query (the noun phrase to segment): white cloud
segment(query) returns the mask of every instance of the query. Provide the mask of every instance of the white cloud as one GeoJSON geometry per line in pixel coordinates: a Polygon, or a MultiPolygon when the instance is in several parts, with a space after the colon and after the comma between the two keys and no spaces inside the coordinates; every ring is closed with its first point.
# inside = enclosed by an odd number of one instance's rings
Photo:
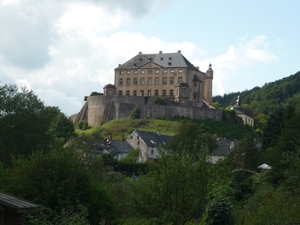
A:
{"type": "MultiPolygon", "coordinates": [[[[245,76],[244,68],[252,66],[257,63],[270,63],[277,60],[277,58],[271,51],[268,44],[267,37],[263,35],[260,35],[248,41],[247,38],[240,39],[240,43],[236,46],[229,46],[227,52],[221,55],[211,59],[215,66],[214,70],[216,75],[214,78],[214,91],[215,95],[222,95],[225,93],[240,91],[241,86],[237,83],[245,81],[241,78],[245,76]],[[232,82],[228,84],[229,78],[232,82]]],[[[250,73],[246,76],[252,76],[250,73]]]]}

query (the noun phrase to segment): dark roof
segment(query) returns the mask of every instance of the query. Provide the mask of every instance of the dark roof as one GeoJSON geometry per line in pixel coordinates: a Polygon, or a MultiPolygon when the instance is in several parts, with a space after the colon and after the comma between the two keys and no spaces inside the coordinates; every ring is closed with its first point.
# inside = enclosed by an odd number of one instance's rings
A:
{"type": "Polygon", "coordinates": [[[0,193],[0,205],[15,209],[19,212],[25,212],[36,211],[40,211],[40,209],[37,205],[32,203],[28,201],[11,195],[1,192],[0,193]]]}
{"type": "Polygon", "coordinates": [[[127,153],[134,149],[127,143],[128,142],[117,140],[100,140],[96,141],[97,150],[105,150],[113,154],[116,154],[127,153]]]}
{"type": "Polygon", "coordinates": [[[194,82],[203,82],[195,75],[194,74],[193,81],[194,82]]]}
{"type": "Polygon", "coordinates": [[[157,54],[144,54],[140,53],[121,65],[121,64],[115,69],[136,69],[143,66],[148,63],[151,62],[164,68],[180,67],[185,68],[187,67],[197,71],[199,71],[199,69],[197,68],[191,63],[182,55],[180,51],[176,53],[161,53],[161,52],[157,54]]]}
{"type": "Polygon", "coordinates": [[[219,139],[221,138],[217,139],[217,143],[218,145],[217,149],[213,150],[210,154],[212,156],[225,156],[232,152],[233,151],[237,149],[238,145],[238,144],[237,140],[225,139],[219,139]],[[230,147],[233,140],[234,144],[234,148],[233,149],[230,147]]]}
{"type": "Polygon", "coordinates": [[[108,84],[103,87],[105,88],[116,88],[115,85],[112,84],[108,84]]]}
{"type": "Polygon", "coordinates": [[[135,130],[135,131],[139,136],[146,144],[147,146],[154,147],[163,146],[167,144],[167,143],[173,139],[173,137],[171,136],[163,135],[159,135],[159,134],[155,132],[151,132],[145,131],[135,130]]]}

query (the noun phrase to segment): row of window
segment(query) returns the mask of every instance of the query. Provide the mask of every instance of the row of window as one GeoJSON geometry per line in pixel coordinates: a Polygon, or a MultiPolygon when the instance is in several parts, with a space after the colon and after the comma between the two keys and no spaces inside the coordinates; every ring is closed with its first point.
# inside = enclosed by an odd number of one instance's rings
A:
{"type": "MultiPolygon", "coordinates": [[[[137,96],[139,94],[139,96],[144,96],[146,95],[151,96],[153,94],[151,90],[149,90],[146,92],[143,90],[140,91],[140,93],[136,93],[138,92],[135,90],[133,90],[132,93],[133,96],[137,96]]],[[[167,92],[166,90],[162,90],[162,91],[161,95],[163,96],[167,96],[167,92]]],[[[174,91],[172,90],[173,89],[169,90],[169,96],[173,96],[174,95],[174,91]]],[[[154,90],[154,96],[159,96],[159,90],[154,90]]],[[[126,96],[130,96],[130,90],[126,90],[125,94],[126,96]]],[[[119,95],[123,95],[123,91],[121,90],[119,90],[119,95]]]]}
{"type": "MultiPolygon", "coordinates": [[[[149,69],[148,71],[147,69],[147,73],[150,74],[154,73],[156,74],[160,74],[161,72],[162,71],[158,69],[156,70],[149,69]]],[[[129,75],[132,73],[134,74],[138,74],[138,70],[130,71],[129,69],[127,72],[126,70],[126,74],[129,75]]],[[[163,74],[167,74],[169,70],[168,69],[164,69],[163,71],[162,69],[163,74]]],[[[174,74],[176,70],[174,69],[170,69],[170,73],[174,74]]],[[[140,70],[140,74],[145,74],[146,72],[146,70],[140,70]]],[[[183,71],[182,69],[178,69],[178,72],[179,74],[184,72],[183,71]]],[[[125,73],[125,71],[119,71],[119,74],[122,75],[125,73]]]]}
{"type": "MultiPolygon", "coordinates": [[[[160,79],[159,77],[155,77],[154,79],[154,83],[155,85],[159,85],[160,83],[160,79]]],[[[153,84],[153,80],[152,77],[148,77],[147,82],[148,85],[152,85],[153,84]]],[[[168,84],[167,79],[167,77],[163,77],[162,79],[162,83],[163,85],[167,85],[168,84]]],[[[131,84],[131,78],[126,78],[126,86],[130,86],[131,84]]],[[[174,77],[170,77],[169,79],[169,83],[170,85],[174,85],[174,77]]],[[[138,85],[138,78],[133,78],[133,84],[134,86],[138,85]]],[[[140,79],[140,85],[145,85],[145,78],[143,77],[141,78],[140,79]]],[[[123,86],[123,78],[119,78],[119,86],[123,86]]],[[[178,77],[178,83],[182,83],[183,82],[182,77],[178,77]]]]}

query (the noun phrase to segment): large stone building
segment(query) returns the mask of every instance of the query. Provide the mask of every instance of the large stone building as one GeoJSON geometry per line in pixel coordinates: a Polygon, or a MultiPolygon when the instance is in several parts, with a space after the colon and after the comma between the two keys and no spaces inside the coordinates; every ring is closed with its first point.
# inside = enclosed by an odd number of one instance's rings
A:
{"type": "Polygon", "coordinates": [[[201,107],[204,103],[208,105],[212,103],[212,88],[213,72],[211,63],[206,73],[202,72],[185,58],[179,50],[177,53],[164,53],[160,52],[156,54],[142,54],[141,52],[126,62],[118,66],[115,70],[114,85],[110,84],[104,87],[104,95],[146,96],[159,96],[173,101],[178,102],[182,105],[188,104],[197,107],[201,107]]]}

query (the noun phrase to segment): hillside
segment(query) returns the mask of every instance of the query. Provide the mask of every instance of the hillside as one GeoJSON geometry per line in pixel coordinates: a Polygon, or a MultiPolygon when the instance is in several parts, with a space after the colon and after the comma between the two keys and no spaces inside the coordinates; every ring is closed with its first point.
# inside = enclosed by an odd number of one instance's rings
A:
{"type": "Polygon", "coordinates": [[[95,126],[86,130],[77,130],[77,134],[91,134],[94,132],[99,132],[104,139],[112,137],[115,140],[122,140],[124,134],[125,139],[135,128],[142,130],[155,132],[159,130],[162,134],[172,136],[176,135],[181,124],[186,123],[195,123],[203,128],[203,131],[217,136],[218,137],[223,137],[236,139],[240,140],[247,134],[251,133],[253,129],[244,126],[239,123],[239,125],[235,124],[231,124],[228,122],[218,122],[211,120],[197,120],[188,118],[180,117],[175,117],[169,120],[161,119],[148,118],[140,119],[134,119],[128,118],[118,119],[112,120],[108,122],[101,126],[95,126]]]}
{"type": "Polygon", "coordinates": [[[299,95],[300,85],[300,72],[297,73],[276,81],[268,83],[261,87],[254,87],[253,89],[240,92],[231,93],[213,97],[213,102],[220,102],[221,107],[225,108],[234,105],[236,100],[239,95],[242,101],[242,106],[247,109],[252,111],[255,116],[261,113],[268,114],[274,111],[280,105],[285,106],[289,101],[293,101],[295,105],[300,99],[299,95]]]}

